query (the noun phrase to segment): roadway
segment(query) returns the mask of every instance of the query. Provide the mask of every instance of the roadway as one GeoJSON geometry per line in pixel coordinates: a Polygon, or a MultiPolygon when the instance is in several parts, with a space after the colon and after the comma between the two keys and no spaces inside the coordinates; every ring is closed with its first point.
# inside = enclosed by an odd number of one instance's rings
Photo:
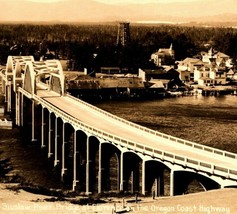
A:
{"type": "Polygon", "coordinates": [[[108,116],[76,101],[67,96],[60,96],[54,92],[50,92],[45,90],[38,90],[37,95],[42,98],[49,103],[55,106],[73,117],[86,124],[100,130],[122,138],[131,141],[135,142],[142,145],[160,150],[166,151],[178,155],[192,159],[201,161],[232,169],[237,169],[237,162],[230,158],[225,157],[198,149],[192,148],[189,146],[183,145],[146,132],[137,128],[130,126],[108,116]]]}

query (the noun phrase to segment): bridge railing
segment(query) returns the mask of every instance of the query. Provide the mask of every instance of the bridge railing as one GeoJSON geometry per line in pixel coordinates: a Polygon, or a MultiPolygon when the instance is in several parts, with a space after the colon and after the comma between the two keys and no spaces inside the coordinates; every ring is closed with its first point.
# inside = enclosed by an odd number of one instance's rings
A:
{"type": "Polygon", "coordinates": [[[71,97],[70,98],[87,106],[92,109],[96,110],[96,111],[101,113],[114,119],[132,127],[137,128],[148,133],[174,142],[200,150],[207,152],[209,152],[213,154],[223,156],[228,158],[237,159],[237,154],[226,151],[208,146],[200,144],[186,140],[169,135],[153,130],[148,128],[129,121],[112,114],[97,107],[88,103],[69,94],[65,95],[69,97],[71,97]]]}
{"type": "Polygon", "coordinates": [[[182,166],[195,170],[201,171],[207,173],[209,173],[220,176],[230,179],[237,179],[237,170],[230,168],[228,168],[208,162],[197,160],[199,159],[189,158],[184,156],[178,155],[174,153],[159,149],[159,150],[154,148],[145,146],[137,143],[133,141],[129,141],[125,139],[118,136],[112,135],[109,133],[95,128],[86,124],[75,118],[71,116],[65,112],[52,105],[43,99],[35,95],[34,94],[33,99],[40,103],[43,107],[47,108],[49,111],[54,112],[55,115],[62,118],[63,121],[69,123],[73,126],[92,134],[104,140],[137,152],[156,158],[160,160],[165,161],[182,166]]]}

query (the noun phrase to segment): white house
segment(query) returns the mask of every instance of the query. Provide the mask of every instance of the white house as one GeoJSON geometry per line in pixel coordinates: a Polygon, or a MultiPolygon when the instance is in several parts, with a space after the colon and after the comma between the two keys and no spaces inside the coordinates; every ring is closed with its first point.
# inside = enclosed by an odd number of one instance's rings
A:
{"type": "Polygon", "coordinates": [[[198,83],[200,85],[222,85],[226,84],[226,77],[227,79],[226,71],[223,69],[213,67],[210,65],[206,65],[199,69],[197,67],[194,71],[194,81],[198,83]]]}

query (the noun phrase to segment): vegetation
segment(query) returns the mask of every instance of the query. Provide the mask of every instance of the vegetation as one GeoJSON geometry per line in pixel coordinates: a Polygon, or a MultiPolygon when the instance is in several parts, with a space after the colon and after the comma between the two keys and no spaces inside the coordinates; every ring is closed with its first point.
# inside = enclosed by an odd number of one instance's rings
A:
{"type": "Polygon", "coordinates": [[[149,60],[151,54],[160,48],[168,48],[172,42],[176,60],[181,60],[187,57],[199,56],[200,51],[204,51],[211,46],[217,50],[226,53],[236,61],[237,55],[237,29],[220,27],[195,27],[164,25],[130,25],[131,40],[127,47],[118,47],[116,43],[117,37],[117,24],[84,24],[78,25],[54,24],[50,25],[16,24],[0,24],[0,64],[6,64],[7,55],[33,55],[37,61],[48,49],[55,52],[57,58],[65,59],[69,59],[75,62],[75,69],[82,69],[86,67],[89,69],[95,69],[104,66],[118,66],[136,69],[139,67],[147,67],[151,66],[149,60]]]}

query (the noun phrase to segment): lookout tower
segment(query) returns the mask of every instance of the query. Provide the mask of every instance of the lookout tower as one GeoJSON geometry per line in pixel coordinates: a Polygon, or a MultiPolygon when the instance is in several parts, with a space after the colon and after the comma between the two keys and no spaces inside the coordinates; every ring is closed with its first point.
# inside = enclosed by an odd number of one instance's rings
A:
{"type": "Polygon", "coordinates": [[[117,41],[117,45],[119,45],[126,46],[130,40],[130,31],[129,27],[130,23],[128,22],[121,22],[120,24],[119,22],[118,28],[117,41]]]}

